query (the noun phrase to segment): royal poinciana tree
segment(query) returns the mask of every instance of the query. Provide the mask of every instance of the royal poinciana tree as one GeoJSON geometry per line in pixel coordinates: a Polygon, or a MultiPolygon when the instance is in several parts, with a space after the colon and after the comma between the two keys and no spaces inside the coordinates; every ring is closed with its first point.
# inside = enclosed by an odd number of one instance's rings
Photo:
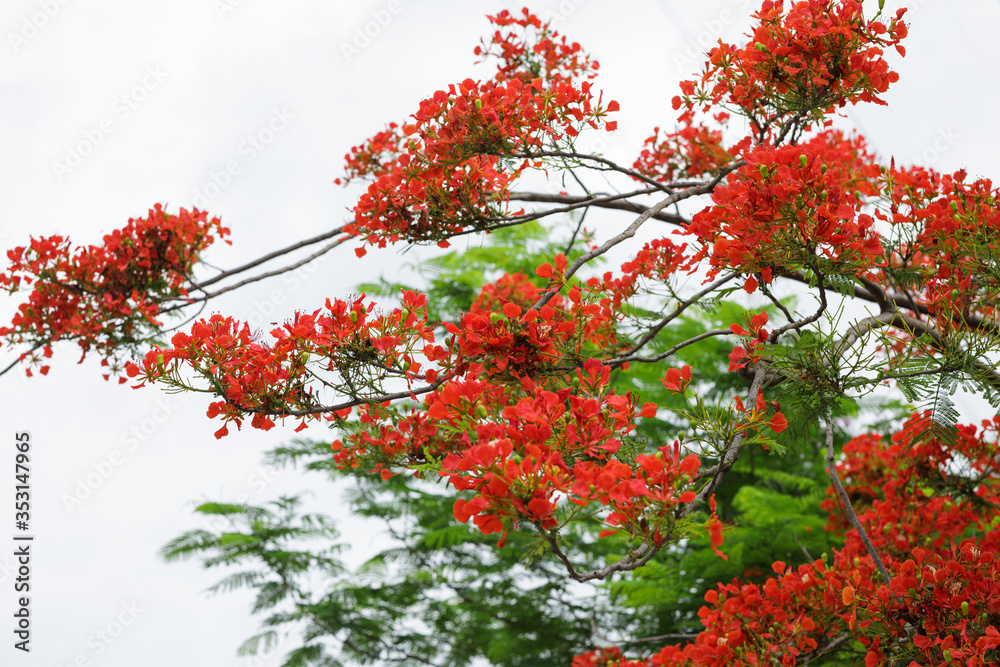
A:
{"type": "MultiPolygon", "coordinates": [[[[799,472],[827,476],[827,530],[843,535],[839,547],[795,565],[784,562],[706,587],[698,633],[649,649],[648,642],[610,646],[598,635],[573,665],[866,664],[995,664],[1000,656],[997,417],[961,426],[949,397],[960,386],[1000,406],[996,300],[1000,292],[1000,209],[992,182],[879,159],[860,136],[832,129],[838,110],[849,104],[876,103],[898,77],[889,62],[905,54],[903,13],[869,16],[852,0],[810,0],[787,5],[767,0],[743,46],[720,43],[674,101],[670,130],[655,129],[629,165],[577,150],[584,132],[614,132],[619,104],[597,89],[598,61],[527,11],[489,16],[494,31],[475,49],[478,59],[497,65],[492,78],[455,82],[422,101],[413,115],[351,148],[342,184],[365,183],[349,223],[229,271],[202,278],[198,265],[203,251],[229,231],[202,210],[169,214],[159,207],[94,246],[75,248],[63,237],[41,238],[11,252],[2,285],[28,299],[0,335],[22,364],[45,373],[53,342],[74,340],[125,384],[207,392],[218,438],[246,425],[266,430],[283,421],[336,428],[329,463],[396,483],[400,476],[447,485],[454,521],[471,524],[501,549],[529,534],[535,541],[530,561],[575,582],[614,581],[625,587],[698,541],[722,560],[737,526],[726,521],[723,488],[760,479],[740,471],[747,459],[820,453],[826,467],[804,465],[799,472]],[[576,221],[563,249],[525,268],[491,276],[468,297],[465,312],[448,312],[418,290],[401,290],[395,308],[344,293],[266,333],[223,313],[196,320],[164,341],[165,318],[192,313],[220,294],[299,266],[344,244],[360,257],[394,244],[436,244],[519,226],[562,224],[576,221]],[[878,392],[899,394],[911,408],[890,432],[867,432],[860,420],[837,461],[840,416],[857,417],[857,403],[878,392]],[[724,376],[709,361],[682,363],[710,343],[722,353],[724,376]],[[584,213],[604,208],[622,221],[586,229],[584,213]],[[266,272],[264,264],[300,251],[309,255],[266,272]],[[613,271],[594,268],[609,254],[627,258],[613,271]]],[[[432,663],[433,646],[393,658],[432,663]]],[[[392,657],[392,646],[375,642],[367,657],[392,657]]],[[[259,521],[280,529],[280,515],[257,512],[259,521]]]]}

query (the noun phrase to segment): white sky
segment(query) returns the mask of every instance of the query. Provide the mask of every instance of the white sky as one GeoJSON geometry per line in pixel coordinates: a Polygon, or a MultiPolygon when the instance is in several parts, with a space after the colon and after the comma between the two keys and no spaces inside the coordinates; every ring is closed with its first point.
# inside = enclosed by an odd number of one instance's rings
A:
{"type": "MultiPolygon", "coordinates": [[[[161,201],[171,208],[190,206],[216,173],[233,160],[240,170],[207,206],[233,230],[233,247],[212,249],[208,260],[229,267],[341,223],[356,191],[333,186],[348,147],[416,110],[419,99],[472,74],[473,48],[488,28],[483,15],[518,3],[199,0],[140,2],[129,0],[5,0],[0,11],[0,119],[4,144],[0,157],[0,249],[26,244],[28,235],[68,234],[76,243],[91,243],[161,201]],[[72,147],[89,140],[96,145],[69,174],[56,169],[72,147]],[[259,151],[244,143],[273,124],[273,138],[259,151]],[[373,37],[353,42],[368,24],[373,37]]],[[[191,512],[195,499],[232,500],[242,493],[253,503],[307,488],[317,490],[316,505],[338,516],[339,496],[326,482],[287,472],[268,482],[260,474],[259,454],[291,435],[291,426],[265,434],[248,430],[215,442],[205,400],[104,383],[95,359],[78,366],[71,348],[60,353],[48,377],[0,379],[0,509],[0,665],[162,667],[184,664],[242,667],[257,664],[235,656],[235,648],[259,627],[243,595],[204,596],[203,590],[219,577],[193,563],[166,566],[155,554],[170,538],[199,525],[191,512]],[[15,593],[4,570],[12,565],[13,433],[24,428],[32,432],[32,527],[36,537],[32,574],[33,652],[27,657],[11,648],[15,593]],[[117,450],[122,460],[82,504],[68,512],[62,499],[117,450]],[[132,604],[142,608],[135,621],[99,653],[96,635],[132,604]]],[[[972,175],[1000,175],[1000,142],[993,118],[1000,103],[1000,59],[995,45],[1000,3],[984,0],[913,2],[907,59],[891,56],[902,78],[888,94],[889,107],[866,107],[849,112],[879,152],[905,162],[921,159],[944,171],[966,167],[972,175]]],[[[607,156],[630,163],[653,125],[671,126],[676,83],[701,65],[692,55],[718,38],[737,42],[755,5],[747,0],[601,2],[597,0],[541,1],[532,7],[602,61],[599,85],[622,106],[618,136],[605,136],[607,156]]],[[[347,250],[292,279],[274,279],[213,305],[217,309],[264,324],[348,293],[353,285],[413,260],[390,249],[358,259],[347,250]]],[[[355,523],[344,523],[346,535],[364,554],[376,539],[355,523]]],[[[6,321],[18,302],[0,298],[0,313],[6,321]]],[[[333,439],[331,434],[314,426],[304,435],[333,439]]]]}

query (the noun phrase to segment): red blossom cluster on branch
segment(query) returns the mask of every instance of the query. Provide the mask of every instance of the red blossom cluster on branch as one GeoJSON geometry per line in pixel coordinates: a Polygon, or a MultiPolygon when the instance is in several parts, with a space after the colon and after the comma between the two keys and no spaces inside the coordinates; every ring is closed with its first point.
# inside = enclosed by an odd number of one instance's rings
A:
{"type": "Polygon", "coordinates": [[[191,389],[191,383],[182,373],[191,372],[220,397],[208,408],[208,418],[222,417],[224,424],[216,433],[217,438],[227,435],[229,422],[241,427],[243,415],[253,413],[252,427],[268,430],[274,426],[273,416],[302,415],[300,429],[305,427],[306,417],[336,419],[338,410],[322,409],[317,393],[324,389],[337,390],[356,399],[378,393],[382,383],[391,376],[411,383],[416,379],[433,381],[436,371],[421,373],[422,365],[416,358],[418,351],[433,360],[434,350],[427,344],[435,339],[426,325],[426,297],[407,291],[403,296],[403,306],[386,315],[374,315],[375,303],[365,304],[363,295],[352,302],[327,300],[325,310],[295,314],[293,320],[269,333],[274,342],[262,342],[247,324],[217,314],[194,323],[189,333],[179,332],[172,337],[170,348],[155,347],[146,354],[141,366],[130,362],[126,368],[128,376],[141,381],[136,387],[159,381],[191,389]]]}
{"type": "MultiPolygon", "coordinates": [[[[601,664],[616,667],[718,666],[781,664],[789,667],[814,658],[847,641],[859,641],[865,648],[868,667],[885,664],[889,657],[908,666],[958,664],[979,667],[994,664],[1000,655],[1000,532],[994,516],[1000,493],[996,478],[987,475],[994,464],[1000,418],[984,421],[980,429],[961,425],[956,444],[926,437],[921,417],[915,416],[889,441],[872,434],[857,437],[844,447],[845,459],[837,467],[861,512],[859,516],[892,576],[886,586],[856,531],[847,532],[845,546],[827,557],[791,569],[782,562],[774,562],[774,575],[761,583],[724,583],[709,591],[699,615],[706,629],[686,646],[669,645],[645,659],[627,659],[618,648],[606,648],[580,657],[575,665],[601,664]]],[[[832,529],[849,529],[834,498],[827,501],[832,529]]]]}
{"type": "MultiPolygon", "coordinates": [[[[847,155],[829,156],[832,141],[823,133],[811,141],[797,146],[759,146],[749,154],[743,167],[712,193],[715,205],[695,215],[689,229],[704,246],[693,262],[707,256],[710,264],[709,279],[726,269],[749,275],[746,282],[747,292],[757,289],[756,274],[769,284],[775,275],[809,268],[824,274],[853,273],[876,262],[882,254],[882,246],[871,215],[859,212],[862,196],[874,194],[873,184],[860,178],[848,178],[843,168],[835,169],[824,158],[833,157],[835,166],[854,166],[855,154],[850,145],[838,144],[847,155]],[[847,184],[855,185],[857,189],[846,191],[847,184]]],[[[862,174],[874,180],[880,173],[877,165],[870,164],[862,174]]]]}
{"type": "Polygon", "coordinates": [[[181,209],[177,215],[169,215],[158,203],[146,218],[130,219],[127,225],[105,236],[103,244],[72,248],[69,239],[59,236],[32,238],[30,245],[15,248],[6,253],[10,263],[6,272],[0,273],[0,287],[13,294],[30,289],[28,300],[20,305],[9,326],[0,327],[0,336],[9,345],[27,344],[31,349],[19,357],[45,374],[50,370],[42,359],[51,357],[53,344],[61,340],[75,340],[83,352],[81,360],[91,351],[95,351],[114,374],[120,371],[120,356],[123,351],[133,351],[154,339],[161,324],[157,319],[165,300],[187,296],[193,269],[204,251],[218,238],[224,238],[230,231],[203,211],[181,209]]]}
{"type": "MultiPolygon", "coordinates": [[[[663,183],[670,183],[680,178],[697,178],[707,174],[715,174],[721,168],[732,162],[735,155],[739,153],[739,146],[728,151],[723,145],[722,130],[712,130],[703,125],[692,122],[690,118],[682,119],[682,127],[672,132],[666,132],[662,135],[659,127],[654,128],[653,134],[645,140],[640,156],[633,164],[633,169],[642,174],[663,183]]],[[[722,125],[729,119],[729,113],[717,113],[714,120],[722,125]]]]}
{"type": "Polygon", "coordinates": [[[709,60],[699,80],[681,81],[682,96],[673,98],[674,109],[684,108],[683,117],[690,118],[699,107],[706,111],[726,103],[749,118],[759,133],[764,134],[773,119],[796,113],[813,114],[819,117],[831,107],[860,102],[886,103],[879,97],[898,76],[883,58],[885,48],[894,47],[904,56],[906,51],[899,43],[907,34],[906,24],[900,20],[906,10],[901,8],[888,24],[864,18],[862,2],[818,0],[796,2],[786,11],[782,0],[765,0],[754,16],[757,23],[746,45],[742,48],[722,42],[708,53],[709,60]]]}
{"type": "Polygon", "coordinates": [[[347,154],[347,177],[338,183],[366,177],[372,181],[354,208],[354,223],[346,231],[362,236],[366,243],[381,247],[399,241],[435,241],[447,246],[446,238],[467,230],[487,230],[505,218],[511,187],[525,169],[541,167],[544,161],[532,155],[567,147],[583,127],[615,129],[617,124],[604,118],[620,106],[614,100],[604,106],[599,95],[595,100],[591,81],[599,65],[583,54],[578,43],[571,44],[526,10],[519,19],[504,11],[488,18],[496,25],[513,30],[497,30],[492,40],[475,50],[477,55],[499,59],[498,73],[488,81],[465,80],[424,100],[408,124],[393,124],[347,154]]]}
{"type": "Polygon", "coordinates": [[[981,178],[970,182],[964,170],[942,175],[925,168],[898,169],[893,165],[882,176],[882,190],[887,210],[875,212],[877,217],[890,223],[907,241],[889,259],[890,265],[918,271],[923,276],[924,288],[912,294],[919,304],[926,307],[940,329],[949,332],[970,318],[993,319],[1000,290],[1000,272],[992,258],[1000,240],[1000,210],[997,205],[1000,192],[989,179],[981,178]]]}
{"type": "MultiPolygon", "coordinates": [[[[594,500],[610,509],[605,518],[611,535],[619,529],[658,543],[661,527],[672,520],[677,503],[693,501],[693,492],[680,490],[698,468],[697,456],[679,460],[679,450],[640,457],[630,466],[613,457],[622,445],[621,438],[634,431],[636,417],[654,418],[656,405],[610,391],[610,368],[585,355],[589,344],[605,346],[614,340],[602,334],[608,318],[614,319],[608,304],[587,304],[582,291],[573,287],[567,299],[557,296],[539,309],[522,310],[539,292],[524,276],[508,275],[487,286],[460,325],[446,323],[448,356],[435,359],[449,378],[443,385],[426,396],[423,406],[399,412],[384,406],[363,406],[359,429],[334,445],[337,461],[343,465],[367,465],[383,471],[440,461],[440,472],[456,489],[475,491],[474,497],[455,501],[455,516],[463,521],[474,516],[476,525],[485,533],[503,532],[523,521],[549,531],[560,523],[555,517],[559,498],[585,506],[594,500]]],[[[552,267],[546,264],[538,272],[552,276],[552,267]]],[[[557,270],[565,265],[565,257],[556,257],[557,270]]],[[[683,371],[690,380],[690,367],[683,371]]]]}
{"type": "MultiPolygon", "coordinates": [[[[1000,630],[996,449],[1000,419],[942,434],[928,414],[916,414],[889,441],[872,434],[851,439],[834,468],[833,427],[837,406],[859,398],[883,381],[896,380],[910,394],[919,378],[941,377],[933,397],[957,377],[1000,403],[995,359],[1000,278],[1000,195],[989,180],[880,163],[860,136],[819,128],[839,106],[879,98],[898,77],[882,56],[908,34],[900,12],[889,22],[866,18],[854,0],[807,0],[790,4],[765,0],[745,48],[719,43],[699,80],[681,82],[681,127],[649,137],[630,170],[603,156],[576,153],[575,136],[587,129],[614,130],[606,115],[619,109],[592,89],[599,64],[529,11],[489,16],[495,30],[475,54],[499,62],[495,76],[450,85],[424,100],[407,123],[392,124],[348,153],[345,179],[367,184],[342,232],[379,248],[398,241],[436,242],[586,208],[630,212],[632,224],[610,229],[604,242],[578,244],[582,220],[565,248],[517,272],[491,273],[467,312],[448,322],[429,321],[427,296],[404,289],[400,304],[383,315],[367,297],[327,300],[324,309],[297,313],[266,336],[221,313],[199,320],[125,369],[138,382],[213,393],[207,416],[222,421],[217,438],[233,423],[268,430],[281,418],[332,423],[343,431],[332,447],[336,465],[380,472],[384,478],[406,471],[447,482],[457,493],[453,516],[505,541],[511,530],[533,530],[577,580],[599,579],[642,566],[661,549],[701,533],[720,558],[724,530],[715,494],[741,454],[789,428],[775,395],[785,389],[827,424],[827,452],[836,494],[825,503],[831,530],[844,531],[844,547],[795,567],[776,561],[771,577],[719,584],[699,613],[705,629],[690,643],[631,658],[613,646],[580,655],[574,666],[801,665],[847,644],[865,652],[869,666],[891,660],[978,667],[997,663],[1000,630]],[[719,369],[739,374],[745,385],[710,407],[698,395],[697,369],[673,358],[683,348],[724,335],[719,369]],[[629,545],[624,557],[592,572],[579,572],[561,546],[567,524],[597,520],[601,533],[629,545]],[[709,311],[741,284],[753,308],[675,344],[658,339],[694,305],[709,311]],[[670,407],[686,424],[685,440],[647,442],[635,432],[668,408],[640,397],[651,386],[693,410],[670,407]],[[593,261],[632,238],[650,220],[679,226],[672,234],[652,234],[614,271],[586,274],[593,261]],[[529,169],[565,171],[584,194],[514,192],[514,184],[529,169]],[[750,118],[753,133],[725,148],[721,132],[695,122],[695,112],[708,111],[725,124],[724,105],[750,118]],[[772,291],[780,279],[808,286],[818,306],[804,315],[772,291]],[[830,288],[870,310],[838,331],[830,288]],[[586,168],[641,190],[598,192],[577,175],[586,168]],[[661,361],[655,380],[622,389],[617,374],[661,361]],[[701,195],[712,201],[687,220],[679,204],[701,195]],[[682,274],[701,271],[712,284],[695,292],[682,274]],[[509,210],[515,200],[556,206],[536,211],[509,210]]],[[[31,299],[1,335],[50,355],[52,342],[70,337],[112,359],[117,348],[151,341],[163,299],[185,296],[201,251],[228,231],[199,211],[169,217],[158,208],[96,247],[74,250],[59,236],[11,252],[12,269],[0,281],[11,292],[32,284],[31,299]]]]}

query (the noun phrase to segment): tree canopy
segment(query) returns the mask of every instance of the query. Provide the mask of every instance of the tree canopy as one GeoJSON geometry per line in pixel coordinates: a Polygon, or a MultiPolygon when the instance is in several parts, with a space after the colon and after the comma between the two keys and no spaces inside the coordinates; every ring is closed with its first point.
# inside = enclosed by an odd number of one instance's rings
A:
{"type": "Polygon", "coordinates": [[[336,430],[331,441],[299,440],[273,450],[272,461],[354,479],[353,512],[384,521],[395,545],[355,573],[344,569],[331,517],[302,512],[296,496],[262,506],[205,503],[197,511],[224,519],[226,530],[188,532],[163,549],[169,559],[199,554],[208,566],[241,566],[216,588],[253,587],[266,629],[244,649],[271,646],[284,628],[299,628],[303,642],[286,656],[288,666],[368,662],[614,665],[994,664],[1000,644],[997,416],[963,426],[951,398],[960,387],[1000,407],[997,366],[1000,210],[992,181],[879,158],[861,135],[836,129],[832,121],[848,104],[883,104],[907,35],[904,13],[871,15],[854,0],[763,1],[745,45],[719,43],[673,101],[673,129],[654,128],[629,166],[579,148],[581,134],[615,132],[621,107],[597,88],[599,61],[527,9],[488,16],[490,31],[474,52],[492,75],[451,84],[415,105],[417,111],[349,149],[340,183],[360,190],[351,221],[240,266],[201,277],[203,253],[230,231],[205,211],[155,209],[92,246],[74,246],[64,237],[37,238],[11,252],[0,285],[27,298],[0,335],[30,373],[48,373],[53,342],[72,339],[125,385],[204,393],[220,439],[245,426],[269,431],[279,421],[336,430]],[[221,294],[290,270],[346,245],[359,257],[394,244],[436,245],[450,251],[423,265],[425,289],[386,280],[338,296],[263,333],[235,316],[197,311],[221,294]],[[166,318],[192,317],[167,339],[166,318]],[[587,227],[592,211],[621,222],[587,227]],[[450,248],[463,235],[479,239],[462,252],[450,248]]]}

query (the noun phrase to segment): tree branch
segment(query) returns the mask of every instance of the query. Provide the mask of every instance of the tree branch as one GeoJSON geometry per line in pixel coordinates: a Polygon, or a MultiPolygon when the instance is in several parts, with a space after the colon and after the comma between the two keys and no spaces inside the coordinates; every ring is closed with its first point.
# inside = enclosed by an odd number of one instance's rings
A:
{"type": "Polygon", "coordinates": [[[834,484],[836,492],[842,503],[846,517],[858,533],[867,551],[873,560],[886,586],[890,586],[891,578],[885,566],[866,533],[855,512],[850,499],[835,469],[835,454],[833,442],[833,422],[832,415],[828,412],[826,418],[826,457],[828,474],[834,484]]]}
{"type": "MultiPolygon", "coordinates": [[[[745,164],[743,160],[720,171],[719,175],[710,182],[703,185],[672,194],[646,210],[624,231],[609,239],[602,245],[578,257],[567,269],[563,277],[564,281],[570,279],[583,265],[606,252],[617,245],[634,236],[636,232],[646,221],[666,207],[695,196],[711,192],[727,174],[745,164]]],[[[531,308],[540,309],[559,292],[560,286],[546,291],[531,308]]]]}
{"type": "MultiPolygon", "coordinates": [[[[641,214],[650,208],[634,202],[622,200],[627,197],[650,193],[645,190],[618,196],[611,196],[595,198],[585,196],[539,193],[511,193],[510,199],[516,201],[547,203],[557,203],[568,204],[564,209],[554,209],[554,211],[567,211],[586,206],[609,209],[620,210],[641,214]]],[[[652,217],[657,220],[680,226],[687,225],[690,221],[682,216],[669,213],[657,212],[652,217]]]]}
{"type": "Polygon", "coordinates": [[[207,280],[197,283],[190,281],[195,288],[203,289],[224,279],[261,265],[266,262],[302,248],[330,239],[343,232],[345,225],[341,226],[317,236],[301,241],[281,249],[272,252],[248,263],[220,273],[207,280]]]}

